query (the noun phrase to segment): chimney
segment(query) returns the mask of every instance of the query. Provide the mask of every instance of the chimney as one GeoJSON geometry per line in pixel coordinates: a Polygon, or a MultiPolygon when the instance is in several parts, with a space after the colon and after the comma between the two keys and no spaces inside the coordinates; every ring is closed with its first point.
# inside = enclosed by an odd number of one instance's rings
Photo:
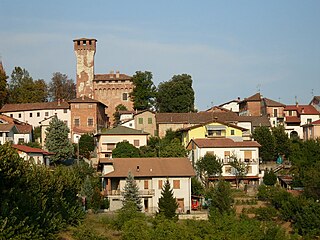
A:
{"type": "Polygon", "coordinates": [[[59,97],[58,99],[57,104],[59,106],[61,106],[61,102],[59,97]]]}
{"type": "Polygon", "coordinates": [[[136,171],[139,172],[140,170],[139,164],[136,168],[136,171]]]}
{"type": "Polygon", "coordinates": [[[113,80],[114,75],[114,71],[112,69],[110,72],[110,78],[112,78],[113,80]]]}
{"type": "Polygon", "coordinates": [[[118,71],[116,71],[116,78],[119,78],[120,72],[118,71]]]}

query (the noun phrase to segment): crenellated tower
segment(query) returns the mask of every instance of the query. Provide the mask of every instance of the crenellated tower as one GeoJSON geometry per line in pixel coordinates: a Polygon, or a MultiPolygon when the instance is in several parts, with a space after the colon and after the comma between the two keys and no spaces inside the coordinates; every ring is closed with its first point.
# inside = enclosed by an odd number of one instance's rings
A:
{"type": "Polygon", "coordinates": [[[94,95],[94,88],[93,84],[94,76],[94,57],[96,50],[96,44],[97,40],[95,39],[81,38],[73,40],[74,44],[74,50],[76,55],[77,61],[77,68],[76,75],[77,73],[76,82],[76,93],[77,97],[88,96],[86,97],[92,98],[94,95]]]}

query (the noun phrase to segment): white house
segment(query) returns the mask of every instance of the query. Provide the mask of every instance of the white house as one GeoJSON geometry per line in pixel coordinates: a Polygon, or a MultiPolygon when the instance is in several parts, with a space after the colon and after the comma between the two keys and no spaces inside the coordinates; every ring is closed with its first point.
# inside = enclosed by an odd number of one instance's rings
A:
{"type": "Polygon", "coordinates": [[[109,159],[103,158],[98,162],[102,168],[104,194],[110,199],[110,211],[116,210],[122,207],[122,203],[125,183],[129,172],[133,175],[139,188],[139,193],[142,199],[142,203],[143,211],[153,213],[158,210],[158,203],[164,183],[168,179],[178,204],[178,212],[185,212],[191,209],[191,177],[196,175],[188,159],[189,158],[117,158],[109,159]]]}
{"type": "Polygon", "coordinates": [[[34,164],[43,165],[49,166],[49,156],[53,154],[38,148],[29,147],[29,146],[13,144],[12,147],[16,149],[17,150],[20,157],[27,161],[33,161],[34,164]]]}
{"type": "Polygon", "coordinates": [[[122,126],[117,126],[117,127],[110,129],[107,130],[97,134],[95,136],[97,143],[97,156],[100,158],[112,157],[112,151],[116,146],[116,144],[120,142],[127,141],[131,144],[138,148],[147,145],[147,141],[149,133],[147,133],[141,130],[138,130],[122,126]]]}
{"type": "MultiPolygon", "coordinates": [[[[222,175],[226,180],[235,181],[236,174],[235,173],[235,169],[231,167],[230,162],[233,161],[232,156],[237,158],[239,161],[245,165],[247,169],[247,173],[243,178],[244,181],[248,183],[252,181],[259,181],[259,150],[260,144],[255,141],[240,141],[236,142],[229,138],[212,138],[210,139],[206,138],[204,139],[193,139],[188,143],[187,149],[190,150],[189,158],[191,162],[195,165],[200,158],[204,157],[206,153],[210,153],[216,156],[221,162],[223,164],[222,169],[222,175]]],[[[213,176],[211,180],[218,179],[218,176],[213,176]]]]}

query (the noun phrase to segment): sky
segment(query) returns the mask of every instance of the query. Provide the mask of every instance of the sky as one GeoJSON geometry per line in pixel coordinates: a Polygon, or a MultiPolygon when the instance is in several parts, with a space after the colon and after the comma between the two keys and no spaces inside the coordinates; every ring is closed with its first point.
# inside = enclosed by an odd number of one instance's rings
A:
{"type": "Polygon", "coordinates": [[[34,79],[43,79],[50,83],[53,73],[60,72],[75,80],[76,76],[76,60],[73,48],[73,39],[82,38],[97,38],[97,49],[95,57],[95,74],[109,73],[111,70],[133,76],[136,71],[150,71],[153,75],[153,82],[157,87],[160,82],[169,81],[174,75],[186,73],[192,76],[195,95],[195,104],[198,110],[204,110],[212,106],[221,104],[234,99],[249,97],[259,92],[265,97],[287,104],[294,104],[296,100],[301,104],[308,104],[314,95],[320,96],[320,0],[205,0],[199,1],[183,0],[163,0],[159,1],[145,0],[96,0],[86,1],[80,0],[56,1],[34,0],[0,0],[0,57],[8,76],[12,73],[15,66],[25,68],[34,79]]]}

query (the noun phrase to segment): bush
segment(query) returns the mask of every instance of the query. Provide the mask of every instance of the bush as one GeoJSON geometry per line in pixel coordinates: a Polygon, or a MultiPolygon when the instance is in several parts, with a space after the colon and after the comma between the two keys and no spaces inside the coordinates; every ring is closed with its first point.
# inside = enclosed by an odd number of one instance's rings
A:
{"type": "Polygon", "coordinates": [[[256,219],[260,220],[261,221],[272,221],[273,218],[278,216],[277,210],[273,207],[272,206],[268,207],[263,207],[257,208],[255,209],[256,219]]]}

